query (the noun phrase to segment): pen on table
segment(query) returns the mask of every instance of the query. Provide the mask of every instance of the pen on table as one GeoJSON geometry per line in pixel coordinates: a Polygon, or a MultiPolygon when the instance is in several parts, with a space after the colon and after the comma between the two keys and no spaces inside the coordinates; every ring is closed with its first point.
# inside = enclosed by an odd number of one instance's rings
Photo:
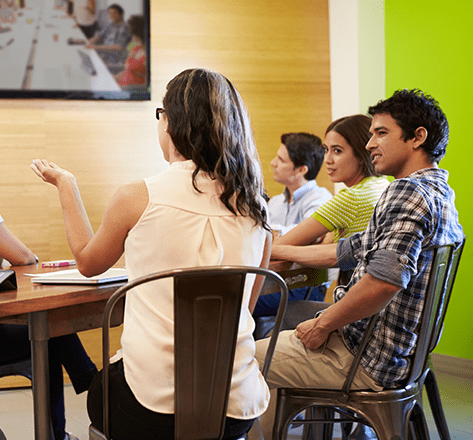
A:
{"type": "Polygon", "coordinates": [[[41,263],[43,268],[48,267],[66,267],[71,266],[76,264],[75,260],[60,260],[56,261],[53,261],[41,263]]]}

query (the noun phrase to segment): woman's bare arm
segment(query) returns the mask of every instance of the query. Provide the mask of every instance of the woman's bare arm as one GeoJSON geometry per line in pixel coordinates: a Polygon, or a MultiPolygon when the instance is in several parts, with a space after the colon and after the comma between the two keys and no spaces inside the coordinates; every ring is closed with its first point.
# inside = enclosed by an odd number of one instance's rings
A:
{"type": "Polygon", "coordinates": [[[146,186],[143,181],[135,182],[120,187],[112,198],[105,212],[103,221],[97,232],[94,234],[79,192],[75,177],[69,172],[45,160],[35,160],[31,167],[36,174],[45,181],[57,187],[62,208],[67,239],[79,270],[84,276],[92,276],[103,272],[116,263],[123,253],[125,239],[128,233],[138,221],[148,204],[148,195],[146,186]]]}

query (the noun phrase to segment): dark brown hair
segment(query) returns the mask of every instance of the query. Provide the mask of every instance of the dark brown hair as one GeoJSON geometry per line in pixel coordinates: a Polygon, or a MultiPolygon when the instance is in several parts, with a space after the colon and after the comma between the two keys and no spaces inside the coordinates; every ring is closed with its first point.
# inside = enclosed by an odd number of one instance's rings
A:
{"type": "Polygon", "coordinates": [[[204,171],[220,181],[224,188],[219,200],[234,214],[248,215],[268,230],[267,214],[261,202],[264,191],[262,171],[251,128],[249,117],[245,106],[238,92],[227,78],[216,72],[205,69],[189,69],[180,73],[168,83],[166,93],[163,99],[163,104],[168,120],[168,132],[177,150],[185,159],[193,161],[196,165],[193,177],[194,188],[198,191],[195,180],[198,171],[204,171]]]}
{"type": "Polygon", "coordinates": [[[431,161],[439,163],[446,153],[447,145],[449,141],[449,125],[446,117],[436,100],[431,96],[418,89],[404,89],[395,91],[392,97],[378,102],[375,106],[369,107],[368,113],[373,116],[377,114],[389,114],[396,122],[403,132],[403,140],[406,141],[415,137],[415,131],[420,127],[424,127],[427,131],[428,135],[421,147],[428,155],[431,161]]]}
{"type": "Polygon", "coordinates": [[[281,143],[285,145],[289,155],[289,157],[296,167],[307,165],[308,170],[304,177],[307,180],[312,180],[316,178],[324,160],[324,150],[321,139],[317,136],[313,134],[302,132],[296,133],[286,133],[281,136],[281,143]]]}

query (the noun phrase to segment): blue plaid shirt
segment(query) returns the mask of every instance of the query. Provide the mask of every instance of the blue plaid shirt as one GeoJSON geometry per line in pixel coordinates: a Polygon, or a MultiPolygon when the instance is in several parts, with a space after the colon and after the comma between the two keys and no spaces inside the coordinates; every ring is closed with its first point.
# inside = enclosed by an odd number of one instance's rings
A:
{"type": "MultiPolygon", "coordinates": [[[[339,267],[346,270],[356,268],[348,285],[336,287],[333,300],[338,301],[367,273],[378,279],[402,288],[380,314],[374,330],[374,336],[368,345],[361,362],[367,373],[384,387],[393,388],[409,375],[410,359],[417,341],[417,333],[424,302],[424,293],[427,287],[432,259],[432,246],[461,242],[464,236],[462,228],[458,221],[458,214],[454,204],[455,193],[448,185],[448,172],[435,167],[418,171],[405,178],[395,180],[388,187],[379,200],[366,230],[338,243],[337,252],[339,267]]],[[[369,319],[363,319],[341,328],[348,349],[354,354],[359,344],[369,319]]]]}

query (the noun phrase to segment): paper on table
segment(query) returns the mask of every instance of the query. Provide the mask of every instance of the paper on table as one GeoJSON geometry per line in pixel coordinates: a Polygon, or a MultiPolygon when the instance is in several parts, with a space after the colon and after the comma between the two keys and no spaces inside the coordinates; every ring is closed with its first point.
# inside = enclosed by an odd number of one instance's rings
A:
{"type": "Polygon", "coordinates": [[[31,281],[40,284],[99,284],[123,281],[127,281],[127,273],[125,268],[112,268],[99,275],[91,277],[84,277],[77,269],[65,270],[35,274],[31,281]]]}

